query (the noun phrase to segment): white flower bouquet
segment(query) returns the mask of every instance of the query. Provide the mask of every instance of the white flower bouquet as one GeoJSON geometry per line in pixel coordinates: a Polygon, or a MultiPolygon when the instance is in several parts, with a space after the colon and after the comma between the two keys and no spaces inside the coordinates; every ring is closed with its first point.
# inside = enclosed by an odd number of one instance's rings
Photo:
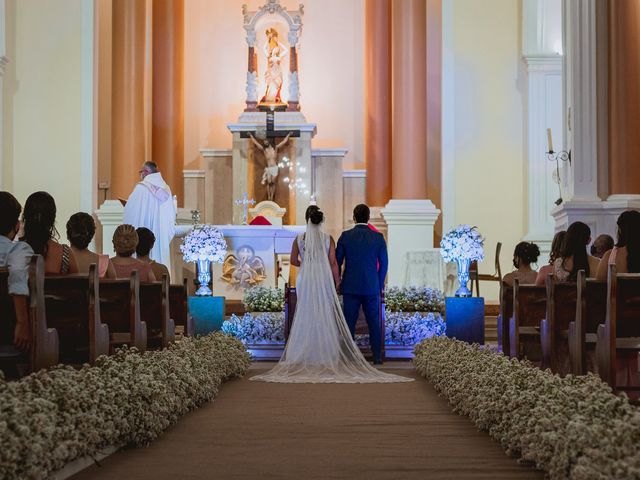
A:
{"type": "Polygon", "coordinates": [[[435,312],[442,313],[444,310],[444,295],[440,290],[427,287],[391,287],[385,290],[385,299],[386,309],[391,312],[435,312]]]}
{"type": "Polygon", "coordinates": [[[245,290],[243,297],[243,303],[247,311],[252,312],[280,312],[284,311],[284,292],[280,289],[272,287],[265,287],[257,286],[245,290]]]}
{"type": "Polygon", "coordinates": [[[448,263],[460,260],[475,261],[482,261],[484,257],[483,247],[484,239],[475,227],[463,224],[449,231],[442,239],[440,245],[440,251],[444,261],[448,263]]]}
{"type": "Polygon", "coordinates": [[[453,407],[455,412],[468,416],[479,429],[486,431],[504,447],[508,454],[519,456],[525,462],[532,462],[552,479],[628,479],[640,477],[640,410],[630,404],[626,397],[613,395],[609,386],[594,374],[561,377],[536,367],[529,362],[509,358],[483,347],[444,337],[435,337],[418,344],[414,351],[416,368],[453,407]]]}
{"type": "Polygon", "coordinates": [[[198,261],[207,260],[214,263],[223,263],[227,252],[227,245],[224,236],[216,227],[207,224],[195,225],[188,235],[184,238],[180,248],[184,261],[190,263],[197,263],[198,261]]]}

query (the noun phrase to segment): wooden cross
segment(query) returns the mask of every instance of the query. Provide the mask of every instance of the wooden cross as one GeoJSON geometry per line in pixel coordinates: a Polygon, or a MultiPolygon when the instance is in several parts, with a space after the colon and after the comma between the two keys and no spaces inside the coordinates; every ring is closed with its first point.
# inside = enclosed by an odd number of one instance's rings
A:
{"type": "Polygon", "coordinates": [[[247,224],[248,216],[248,206],[251,205],[253,206],[256,202],[252,199],[250,200],[248,199],[248,195],[245,191],[241,200],[237,200],[235,201],[235,205],[242,205],[243,207],[243,211],[242,224],[245,225],[247,224]]]}
{"type": "MultiPolygon", "coordinates": [[[[300,130],[275,130],[274,116],[276,111],[284,111],[287,106],[259,106],[260,111],[266,112],[266,134],[265,139],[275,148],[275,139],[285,137],[289,134],[292,137],[300,137],[300,130]]],[[[249,138],[249,134],[255,134],[255,131],[240,131],[240,138],[249,138]]]]}

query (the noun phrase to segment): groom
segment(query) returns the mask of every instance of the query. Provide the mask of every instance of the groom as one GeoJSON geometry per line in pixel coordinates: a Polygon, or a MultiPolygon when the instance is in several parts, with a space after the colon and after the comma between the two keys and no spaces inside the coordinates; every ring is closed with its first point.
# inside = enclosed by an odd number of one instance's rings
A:
{"type": "Polygon", "coordinates": [[[353,217],[356,224],[351,230],[343,232],[338,241],[336,249],[336,257],[338,265],[341,270],[344,264],[340,289],[343,296],[344,314],[352,336],[355,336],[355,328],[361,305],[368,325],[370,336],[370,343],[374,358],[374,364],[382,364],[381,351],[380,310],[380,296],[383,289],[388,266],[388,260],[386,244],[382,234],[374,231],[369,226],[370,210],[367,205],[359,204],[354,208],[353,217]]]}

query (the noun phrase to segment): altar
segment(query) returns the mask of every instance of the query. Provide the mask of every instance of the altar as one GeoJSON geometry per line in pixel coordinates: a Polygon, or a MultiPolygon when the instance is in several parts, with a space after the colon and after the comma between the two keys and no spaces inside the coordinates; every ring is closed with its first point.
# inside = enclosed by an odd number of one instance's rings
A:
{"type": "MultiPolygon", "coordinates": [[[[284,284],[290,281],[290,265],[289,258],[293,242],[298,234],[304,232],[305,226],[262,226],[240,225],[216,225],[224,236],[227,244],[227,254],[223,264],[213,264],[212,269],[212,288],[214,295],[223,296],[228,300],[242,300],[245,289],[253,287],[275,287],[284,289],[284,284]]],[[[174,256],[179,277],[195,277],[195,266],[184,262],[174,256]]],[[[178,225],[175,243],[179,244],[192,227],[187,225],[178,225]]]]}

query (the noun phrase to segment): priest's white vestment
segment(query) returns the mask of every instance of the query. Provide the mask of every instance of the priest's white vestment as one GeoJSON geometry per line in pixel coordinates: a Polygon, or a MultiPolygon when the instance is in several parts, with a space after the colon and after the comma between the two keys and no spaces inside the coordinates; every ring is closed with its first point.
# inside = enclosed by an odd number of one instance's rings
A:
{"type": "Polygon", "coordinates": [[[124,223],[139,227],[146,227],[154,233],[156,240],[153,248],[150,253],[150,257],[157,262],[166,265],[170,270],[171,264],[170,243],[174,237],[175,231],[176,208],[170,188],[163,179],[160,172],[147,175],[142,181],[137,184],[126,203],[124,210],[124,223]]]}

